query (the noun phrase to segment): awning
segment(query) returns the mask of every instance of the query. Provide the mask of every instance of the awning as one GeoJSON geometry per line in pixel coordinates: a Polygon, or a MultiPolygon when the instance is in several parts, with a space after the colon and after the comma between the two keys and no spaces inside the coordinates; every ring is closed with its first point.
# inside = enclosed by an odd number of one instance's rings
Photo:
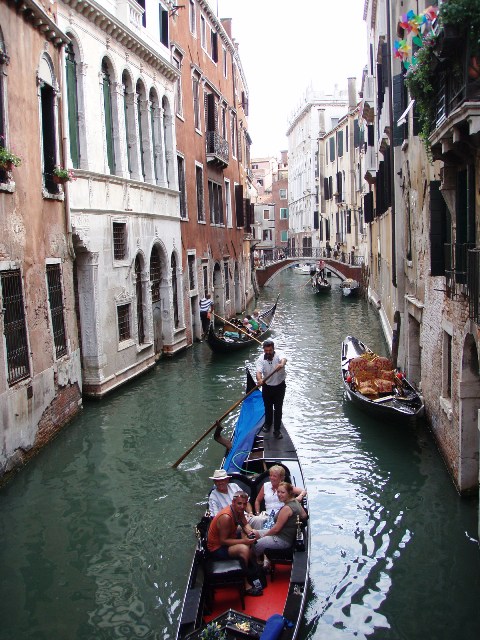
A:
{"type": "Polygon", "coordinates": [[[401,125],[405,124],[407,116],[409,112],[412,108],[416,100],[412,99],[409,104],[405,111],[404,111],[400,117],[397,122],[397,126],[401,126],[401,125]]]}

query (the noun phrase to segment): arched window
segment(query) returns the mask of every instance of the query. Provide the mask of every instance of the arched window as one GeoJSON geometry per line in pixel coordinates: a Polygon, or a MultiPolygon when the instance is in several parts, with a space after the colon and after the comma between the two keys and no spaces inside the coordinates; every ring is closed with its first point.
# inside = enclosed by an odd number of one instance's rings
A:
{"type": "Polygon", "coordinates": [[[80,147],[79,122],[77,84],[77,65],[74,51],[72,43],[68,43],[65,50],[66,56],[66,74],[68,117],[68,124],[70,148],[70,154],[72,162],[74,168],[80,168],[80,147]]]}
{"type": "Polygon", "coordinates": [[[136,292],[136,305],[137,317],[138,339],[138,344],[144,344],[145,340],[144,318],[143,307],[143,297],[142,274],[142,261],[138,254],[135,259],[135,270],[136,292]]]}
{"type": "Polygon", "coordinates": [[[156,184],[158,182],[159,172],[157,151],[159,134],[158,129],[158,117],[159,106],[157,94],[152,88],[149,95],[150,124],[151,138],[151,143],[153,159],[153,176],[156,184]]]}
{"type": "Polygon", "coordinates": [[[111,174],[115,174],[115,158],[114,137],[113,116],[110,72],[108,63],[105,58],[102,62],[102,81],[103,95],[104,115],[107,161],[109,170],[111,174]]]}
{"type": "Polygon", "coordinates": [[[54,176],[53,171],[57,161],[56,111],[54,86],[55,82],[52,62],[48,54],[43,54],[39,68],[39,88],[42,152],[43,177],[45,189],[50,193],[58,193],[58,186],[54,181],[54,176]]]}
{"type": "Polygon", "coordinates": [[[178,300],[177,279],[177,271],[176,258],[174,253],[172,253],[171,262],[172,284],[173,303],[174,317],[174,325],[177,329],[179,325],[178,300]]]}
{"type": "Polygon", "coordinates": [[[154,246],[151,253],[150,260],[150,278],[151,288],[152,304],[160,301],[161,268],[161,262],[158,247],[154,246]]]}
{"type": "MultiPolygon", "coordinates": [[[[6,105],[6,67],[9,61],[3,36],[2,30],[0,28],[0,146],[8,148],[7,131],[7,117],[5,105],[6,105]]],[[[8,172],[2,169],[0,172],[0,182],[8,182],[9,178],[8,172]]]]}
{"type": "Polygon", "coordinates": [[[172,168],[170,165],[170,156],[169,151],[173,151],[172,130],[171,132],[172,122],[172,118],[168,101],[164,96],[162,99],[163,135],[164,143],[164,161],[166,184],[167,188],[172,188],[172,183],[171,174],[172,168]]]}
{"type": "Polygon", "coordinates": [[[137,112],[138,132],[139,148],[141,172],[141,175],[145,181],[146,175],[146,171],[145,154],[149,146],[144,144],[144,136],[148,130],[148,125],[145,120],[145,91],[143,85],[139,80],[136,85],[136,106],[137,112]]]}
{"type": "Polygon", "coordinates": [[[127,157],[127,168],[130,175],[132,174],[132,141],[135,137],[133,132],[134,128],[134,114],[130,104],[131,94],[131,83],[129,75],[125,70],[122,75],[123,99],[124,114],[127,157]]]}

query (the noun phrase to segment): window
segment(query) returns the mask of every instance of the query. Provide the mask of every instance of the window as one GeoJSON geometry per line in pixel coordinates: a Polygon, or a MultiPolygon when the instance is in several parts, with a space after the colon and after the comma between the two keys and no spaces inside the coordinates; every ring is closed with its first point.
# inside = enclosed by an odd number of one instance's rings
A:
{"type": "Polygon", "coordinates": [[[106,142],[107,164],[111,174],[115,174],[115,157],[114,140],[113,117],[112,105],[111,86],[110,74],[107,62],[105,59],[102,63],[102,78],[103,94],[104,118],[106,142]]]}
{"type": "Polygon", "coordinates": [[[260,186],[263,186],[264,184],[264,182],[262,178],[258,178],[257,180],[257,184],[260,186]]]}
{"type": "Polygon", "coordinates": [[[288,219],[288,208],[280,208],[280,219],[288,219]]]}
{"type": "Polygon", "coordinates": [[[145,90],[143,84],[139,81],[137,81],[135,98],[136,102],[138,133],[139,150],[141,170],[141,175],[144,181],[146,177],[145,162],[145,147],[143,135],[144,131],[148,130],[145,120],[145,109],[144,107],[146,103],[145,96],[145,90]]]}
{"type": "Polygon", "coordinates": [[[196,288],[196,284],[195,261],[195,255],[193,254],[188,254],[187,258],[188,262],[188,266],[189,286],[190,290],[195,290],[196,288]]]}
{"type": "Polygon", "coordinates": [[[444,330],[443,335],[443,374],[442,397],[446,399],[451,399],[452,383],[452,336],[444,330]]]}
{"type": "Polygon", "coordinates": [[[205,223],[204,197],[203,174],[203,167],[196,165],[196,184],[197,206],[197,220],[205,223]]]}
{"type": "Polygon", "coordinates": [[[66,72],[68,119],[68,126],[70,149],[70,155],[72,162],[74,168],[79,168],[80,163],[79,120],[77,90],[77,73],[75,56],[72,44],[71,42],[65,47],[66,59],[66,72]]]}
{"type": "Polygon", "coordinates": [[[200,98],[199,94],[200,90],[200,83],[198,77],[193,77],[192,81],[193,85],[192,87],[193,93],[194,122],[195,129],[200,130],[200,98]]]}
{"type": "Polygon", "coordinates": [[[225,298],[226,300],[230,300],[230,285],[229,270],[229,266],[228,261],[224,261],[224,268],[225,288],[225,298]]]}
{"type": "Polygon", "coordinates": [[[122,75],[123,99],[123,103],[125,126],[125,139],[127,154],[127,166],[129,174],[132,175],[132,154],[136,150],[132,148],[131,142],[132,132],[134,129],[135,114],[133,109],[129,105],[133,99],[133,94],[130,77],[128,73],[125,70],[122,75]]]}
{"type": "Polygon", "coordinates": [[[200,32],[201,46],[205,51],[206,49],[206,23],[205,19],[203,15],[201,15],[200,18],[200,32]]]}
{"type": "Polygon", "coordinates": [[[14,270],[2,271],[0,278],[1,283],[2,303],[4,318],[4,330],[6,350],[8,384],[12,385],[30,376],[30,369],[28,351],[28,346],[21,276],[19,268],[14,270]]]}
{"type": "Polygon", "coordinates": [[[138,336],[138,344],[145,344],[144,316],[143,307],[143,294],[142,271],[142,264],[140,256],[138,254],[135,259],[135,277],[136,299],[137,324],[138,336]]]}
{"type": "Polygon", "coordinates": [[[209,196],[210,216],[210,223],[217,225],[224,225],[223,202],[223,197],[221,185],[209,180],[208,183],[209,196]]]}
{"type": "Polygon", "coordinates": [[[185,162],[182,156],[177,155],[177,164],[178,180],[178,184],[180,195],[180,217],[184,219],[187,218],[186,195],[185,168],[185,162]]]}
{"type": "Polygon", "coordinates": [[[232,155],[235,159],[237,156],[238,151],[237,148],[237,124],[236,115],[232,113],[231,120],[231,139],[232,151],[232,155]]]}
{"type": "Polygon", "coordinates": [[[157,146],[157,141],[160,137],[158,127],[158,115],[160,112],[158,98],[155,90],[151,87],[149,95],[149,102],[148,107],[150,123],[150,131],[151,139],[150,141],[152,154],[149,158],[150,163],[153,159],[153,177],[158,185],[161,168],[160,154],[156,152],[157,146]]]}
{"type": "Polygon", "coordinates": [[[125,304],[117,306],[117,321],[119,342],[131,339],[130,316],[130,304],[125,304]]]}
{"type": "Polygon", "coordinates": [[[139,4],[142,8],[143,9],[142,16],[142,26],[145,27],[146,25],[146,6],[145,8],[146,3],[145,0],[137,0],[137,4],[139,4]]]}
{"type": "Polygon", "coordinates": [[[270,213],[269,209],[264,209],[263,212],[263,219],[265,220],[269,220],[270,218],[270,213]]]}
{"type": "Polygon", "coordinates": [[[286,231],[281,231],[281,242],[287,242],[288,240],[288,231],[284,230],[286,231]]]}
{"type": "Polygon", "coordinates": [[[161,43],[166,47],[170,46],[169,45],[169,18],[168,11],[160,3],[159,8],[159,35],[161,43]]]}
{"type": "Polygon", "coordinates": [[[223,74],[226,79],[228,76],[228,72],[227,53],[227,49],[225,48],[223,48],[223,74]]]}
{"type": "MultiPolygon", "coordinates": [[[[176,81],[175,90],[175,113],[178,115],[183,116],[183,104],[182,93],[181,74],[176,81]]],[[[177,55],[173,55],[173,63],[179,72],[181,72],[182,61],[181,57],[177,55]]]]}
{"type": "Polygon", "coordinates": [[[149,266],[152,303],[160,302],[161,267],[161,262],[158,247],[154,246],[151,253],[150,260],[150,268],[149,266]]]}
{"type": "Polygon", "coordinates": [[[226,219],[226,223],[227,227],[232,227],[232,214],[231,193],[231,189],[230,182],[225,178],[225,191],[226,219]]]}
{"type": "Polygon", "coordinates": [[[263,230],[262,239],[265,241],[271,241],[272,239],[272,230],[270,229],[265,229],[263,230]]]}
{"type": "Polygon", "coordinates": [[[40,117],[41,125],[42,157],[44,186],[49,193],[58,193],[58,186],[54,181],[53,170],[57,162],[57,150],[55,93],[54,86],[55,82],[52,63],[48,55],[44,54],[42,57],[39,68],[40,117]]]}
{"type": "Polygon", "coordinates": [[[189,16],[190,32],[194,35],[196,35],[196,13],[195,0],[190,0],[189,3],[189,16]]]}
{"type": "Polygon", "coordinates": [[[171,262],[171,275],[172,285],[173,303],[174,319],[174,323],[175,329],[179,327],[178,297],[177,276],[177,270],[176,257],[174,253],[172,253],[171,262]]]}
{"type": "MultiPolygon", "coordinates": [[[[6,84],[5,80],[6,74],[6,66],[9,60],[3,38],[3,34],[0,28],[0,144],[4,146],[8,146],[8,141],[6,138],[7,129],[5,105],[6,97],[6,84]]],[[[9,181],[10,177],[7,171],[3,170],[0,170],[0,183],[4,183],[9,181]]]]}
{"type": "Polygon", "coordinates": [[[60,264],[49,264],[46,269],[49,303],[56,357],[57,358],[64,356],[67,352],[64,316],[64,310],[61,280],[60,264]]]}
{"type": "Polygon", "coordinates": [[[213,62],[217,63],[218,61],[218,37],[217,33],[212,30],[211,33],[211,57],[213,61],[213,62]]]}
{"type": "Polygon", "coordinates": [[[343,155],[343,131],[338,131],[337,136],[338,153],[338,157],[342,157],[343,155]]]}
{"type": "Polygon", "coordinates": [[[122,222],[113,222],[112,229],[113,227],[113,246],[114,260],[123,260],[127,258],[127,228],[126,223],[122,222]]]}
{"type": "Polygon", "coordinates": [[[287,190],[285,189],[280,189],[279,192],[279,198],[282,199],[287,199],[287,190]]]}
{"type": "Polygon", "coordinates": [[[332,136],[329,140],[329,158],[330,162],[333,162],[335,159],[335,140],[332,136]]]}

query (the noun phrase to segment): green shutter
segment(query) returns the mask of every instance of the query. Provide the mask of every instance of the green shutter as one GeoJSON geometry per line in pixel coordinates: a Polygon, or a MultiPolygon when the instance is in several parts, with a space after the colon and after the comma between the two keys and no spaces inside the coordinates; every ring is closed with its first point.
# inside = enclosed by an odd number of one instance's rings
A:
{"type": "Polygon", "coordinates": [[[103,90],[105,119],[106,140],[107,154],[107,160],[110,172],[110,173],[115,174],[114,142],[113,137],[113,128],[112,105],[110,87],[110,80],[108,70],[105,63],[102,68],[103,74],[103,90]]]}
{"type": "Polygon", "coordinates": [[[440,276],[445,275],[445,250],[444,246],[448,238],[447,222],[448,218],[446,205],[443,197],[440,191],[440,181],[430,181],[430,270],[432,276],[440,276]]]}
{"type": "Polygon", "coordinates": [[[80,164],[79,132],[78,129],[78,109],[77,88],[76,65],[74,54],[70,45],[67,50],[66,63],[67,102],[68,106],[68,125],[69,131],[70,153],[74,168],[79,168],[80,164]]]}

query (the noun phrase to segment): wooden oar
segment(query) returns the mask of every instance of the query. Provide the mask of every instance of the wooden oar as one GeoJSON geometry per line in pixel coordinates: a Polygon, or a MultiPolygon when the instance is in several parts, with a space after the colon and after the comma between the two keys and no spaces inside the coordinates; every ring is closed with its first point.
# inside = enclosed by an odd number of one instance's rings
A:
{"type": "MultiPolygon", "coordinates": [[[[249,396],[254,391],[260,388],[263,385],[256,385],[244,396],[234,404],[216,421],[212,424],[178,460],[172,465],[172,468],[176,468],[193,449],[215,428],[220,424],[222,420],[226,417],[249,396]]],[[[277,368],[275,368],[274,371],[264,378],[263,383],[267,380],[276,372],[277,368]]]]}
{"type": "Polygon", "coordinates": [[[213,315],[223,321],[224,323],[229,325],[233,327],[250,338],[254,340],[261,345],[263,345],[263,343],[256,338],[251,334],[237,326],[232,324],[231,322],[222,317],[217,314],[213,313],[213,315]]]}
{"type": "Polygon", "coordinates": [[[311,282],[316,275],[316,272],[315,274],[310,277],[310,279],[302,286],[305,286],[311,282]]]}

